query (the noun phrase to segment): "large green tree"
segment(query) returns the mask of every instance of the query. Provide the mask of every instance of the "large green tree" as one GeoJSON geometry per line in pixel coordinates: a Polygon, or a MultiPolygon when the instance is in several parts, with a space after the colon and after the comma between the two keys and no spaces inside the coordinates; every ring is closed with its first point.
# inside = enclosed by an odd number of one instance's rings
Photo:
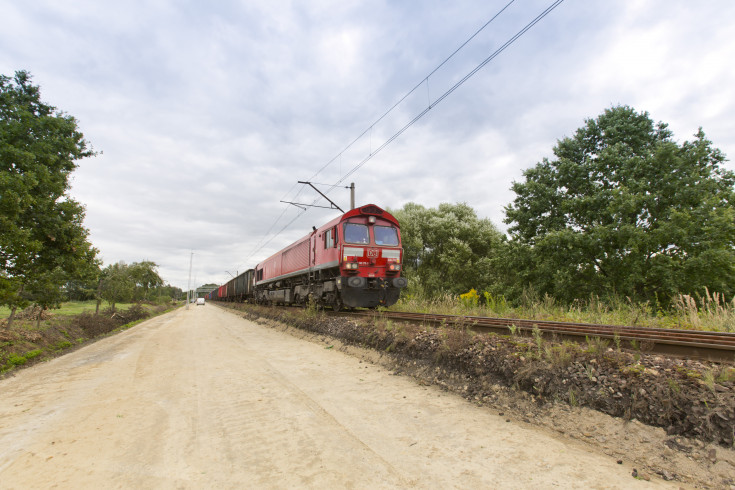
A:
{"type": "Polygon", "coordinates": [[[107,266],[101,271],[99,287],[100,298],[108,302],[114,312],[117,303],[124,303],[132,300],[134,296],[136,287],[136,282],[133,276],[131,266],[130,266],[121,261],[107,266]]]}
{"type": "Polygon", "coordinates": [[[98,307],[101,300],[106,300],[114,311],[116,303],[122,303],[135,300],[147,300],[151,291],[156,289],[161,294],[176,294],[175,289],[169,286],[165,293],[160,289],[164,284],[157,271],[157,264],[151,261],[134,262],[129,265],[121,261],[103,268],[99,276],[99,281],[97,285],[97,293],[98,307]]]}
{"type": "Polygon", "coordinates": [[[77,166],[77,160],[94,155],[79,129],[74,118],[41,101],[39,86],[32,85],[30,75],[24,71],[17,71],[13,79],[0,75],[0,304],[11,307],[10,322],[16,309],[32,302],[48,307],[58,303],[60,289],[64,283],[96,266],[96,252],[87,239],[88,233],[82,224],[84,213],[83,206],[68,196],[70,175],[77,166]]]}
{"type": "Polygon", "coordinates": [[[465,203],[452,204],[442,203],[436,208],[429,208],[413,203],[408,203],[402,209],[389,211],[399,220],[404,251],[404,266],[411,283],[419,283],[426,293],[433,295],[440,292],[448,292],[456,294],[467,292],[472,288],[488,290],[496,281],[496,260],[503,245],[503,236],[489,220],[479,218],[474,210],[465,203]]]}
{"type": "Polygon", "coordinates": [[[149,291],[163,285],[163,281],[157,271],[158,265],[151,261],[143,261],[139,262],[135,262],[129,266],[130,270],[130,274],[136,285],[136,292],[140,292],[139,299],[148,300],[149,291]]]}
{"type": "Polygon", "coordinates": [[[515,257],[523,279],[541,291],[569,300],[590,295],[620,294],[639,300],[666,300],[676,293],[702,293],[705,287],[732,296],[735,292],[735,175],[721,166],[726,157],[706,139],[701,127],[692,140],[678,145],[665,123],[655,124],[646,112],[640,113],[626,105],[607,109],[595,119],[589,119],[573,136],[559,140],[553,151],[556,158],[545,160],[524,172],[525,180],[512,184],[517,197],[506,209],[506,219],[516,252],[515,257]]]}

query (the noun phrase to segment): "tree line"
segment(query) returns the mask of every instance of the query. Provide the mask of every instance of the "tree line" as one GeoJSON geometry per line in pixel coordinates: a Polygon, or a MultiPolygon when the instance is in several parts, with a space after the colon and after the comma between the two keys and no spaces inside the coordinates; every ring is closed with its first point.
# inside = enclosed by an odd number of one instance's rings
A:
{"type": "MultiPolygon", "coordinates": [[[[442,293],[460,294],[475,289],[516,301],[530,292],[568,302],[591,297],[627,297],[636,302],[654,301],[664,306],[678,294],[698,295],[708,290],[731,298],[735,293],[735,174],[722,167],[726,157],[707,139],[701,127],[692,140],[678,143],[665,123],[655,123],[646,112],[638,112],[629,106],[616,106],[589,120],[571,136],[559,140],[553,149],[554,159],[545,159],[523,172],[523,179],[511,185],[516,197],[505,208],[506,235],[466,204],[445,203],[431,209],[412,202],[392,212],[402,225],[404,268],[412,289],[430,296],[442,293]]],[[[43,309],[56,307],[65,299],[97,299],[115,303],[161,297],[181,297],[181,290],[164,284],[154,262],[118,263],[102,268],[97,249],[88,241],[88,231],[83,225],[84,207],[69,196],[69,178],[79,160],[96,154],[77,127],[76,119],[41,101],[39,89],[24,70],[12,77],[0,76],[0,304],[10,308],[10,324],[17,309],[33,304],[43,309]]]]}
{"type": "Polygon", "coordinates": [[[523,181],[512,183],[516,198],[505,207],[506,235],[488,220],[480,218],[468,204],[441,204],[435,209],[412,203],[392,212],[401,223],[405,270],[414,288],[430,296],[443,292],[458,294],[474,289],[518,301],[524,294],[547,295],[564,302],[600,297],[626,297],[635,302],[651,301],[666,308],[677,294],[704,295],[706,291],[723,293],[729,299],[735,294],[735,174],[723,168],[725,156],[707,139],[701,127],[692,140],[678,144],[665,123],[655,123],[646,112],[638,112],[627,106],[610,107],[595,119],[590,119],[570,137],[561,138],[553,149],[554,159],[545,159],[523,172],[523,181]]]}
{"type": "Polygon", "coordinates": [[[18,71],[13,78],[0,75],[0,306],[10,307],[9,325],[18,309],[33,304],[45,309],[52,308],[74,295],[79,296],[84,288],[96,291],[95,295],[113,303],[136,296],[136,288],[141,289],[145,298],[152,288],[162,287],[162,281],[156,271],[156,264],[147,261],[132,265],[114,264],[102,270],[97,250],[88,239],[89,231],[83,226],[84,206],[69,196],[70,177],[81,159],[97,155],[78,128],[76,119],[41,100],[40,88],[32,83],[30,75],[24,71],[18,71]],[[119,280],[126,273],[130,280],[119,280]]]}
{"type": "Polygon", "coordinates": [[[181,289],[165,283],[158,273],[156,263],[151,261],[134,262],[130,264],[121,261],[98,270],[98,273],[86,279],[73,280],[66,283],[63,288],[66,298],[73,301],[79,301],[96,300],[98,310],[102,301],[106,301],[114,311],[117,303],[125,303],[133,301],[159,301],[163,299],[181,299],[184,293],[181,289]]]}

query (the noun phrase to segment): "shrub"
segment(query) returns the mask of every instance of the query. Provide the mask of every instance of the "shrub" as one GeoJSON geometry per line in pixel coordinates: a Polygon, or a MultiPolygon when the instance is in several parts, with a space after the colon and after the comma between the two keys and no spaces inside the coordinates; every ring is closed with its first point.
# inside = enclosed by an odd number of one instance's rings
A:
{"type": "Polygon", "coordinates": [[[473,288],[468,292],[460,295],[460,299],[463,305],[467,308],[477,308],[479,301],[479,296],[476,290],[473,288]]]}
{"type": "Polygon", "coordinates": [[[77,317],[77,324],[83,331],[85,335],[89,338],[95,337],[109,332],[113,330],[118,326],[116,322],[113,318],[103,315],[96,315],[90,312],[84,312],[77,317]]]}

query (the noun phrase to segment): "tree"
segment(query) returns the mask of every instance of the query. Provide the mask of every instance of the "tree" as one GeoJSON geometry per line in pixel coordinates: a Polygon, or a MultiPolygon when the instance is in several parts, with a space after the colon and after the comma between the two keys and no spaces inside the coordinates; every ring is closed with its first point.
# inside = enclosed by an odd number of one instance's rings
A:
{"type": "Polygon", "coordinates": [[[96,251],[87,240],[88,232],[83,226],[84,208],[68,196],[70,174],[77,167],[76,160],[94,155],[77,126],[76,120],[41,101],[39,87],[32,85],[30,75],[24,71],[17,71],[13,80],[5,76],[0,76],[0,304],[11,307],[10,324],[17,308],[34,302],[46,308],[58,303],[58,291],[66,281],[80,274],[96,261],[96,251]]]}
{"type": "Polygon", "coordinates": [[[626,105],[607,109],[595,120],[590,119],[571,137],[561,139],[553,149],[556,160],[545,160],[524,172],[525,181],[512,184],[517,197],[505,210],[510,233],[524,264],[523,278],[542,292],[548,292],[561,299],[570,300],[590,295],[621,294],[640,300],[667,300],[677,293],[701,293],[705,287],[729,295],[735,294],[735,174],[722,168],[725,157],[706,137],[700,127],[693,141],[677,145],[665,123],[653,123],[647,112],[639,113],[626,105]]]}
{"type": "Polygon", "coordinates": [[[414,203],[408,203],[402,209],[390,212],[399,220],[404,251],[404,268],[411,282],[417,279],[428,294],[432,295],[442,291],[458,294],[466,292],[472,288],[488,290],[495,281],[495,260],[503,246],[503,236],[489,220],[478,218],[476,213],[471,207],[464,203],[455,204],[443,203],[436,209],[427,208],[414,203]]]}
{"type": "Polygon", "coordinates": [[[180,288],[173,286],[169,284],[164,284],[155,288],[154,292],[156,297],[160,300],[165,297],[168,300],[178,300],[183,296],[183,292],[180,288]]]}
{"type": "Polygon", "coordinates": [[[136,284],[131,272],[131,267],[121,261],[110,265],[103,269],[101,273],[100,284],[100,298],[108,302],[113,312],[117,303],[122,303],[127,302],[133,299],[136,284]]]}
{"type": "Polygon", "coordinates": [[[65,300],[70,301],[87,301],[95,299],[99,280],[99,269],[98,274],[92,277],[85,279],[76,279],[68,281],[67,282],[64,287],[65,293],[65,300]]]}
{"type": "Polygon", "coordinates": [[[134,263],[130,265],[130,274],[136,285],[137,289],[141,291],[142,295],[141,298],[147,301],[149,290],[162,285],[163,281],[157,272],[157,264],[151,261],[143,261],[138,263],[134,263]]]}

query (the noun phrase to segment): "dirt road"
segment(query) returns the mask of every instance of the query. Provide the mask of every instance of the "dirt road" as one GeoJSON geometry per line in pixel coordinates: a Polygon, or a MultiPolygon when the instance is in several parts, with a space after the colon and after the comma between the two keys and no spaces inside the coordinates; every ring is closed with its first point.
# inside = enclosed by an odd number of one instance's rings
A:
{"type": "Polygon", "coordinates": [[[584,447],[550,437],[534,428],[506,422],[505,418],[438,389],[420,386],[412,380],[319,343],[306,341],[278,330],[255,324],[212,305],[177,310],[59,358],[19,372],[16,376],[0,381],[0,488],[243,488],[247,487],[448,488],[647,488],[666,484],[633,479],[628,469],[608,457],[587,453],[584,447]]]}

